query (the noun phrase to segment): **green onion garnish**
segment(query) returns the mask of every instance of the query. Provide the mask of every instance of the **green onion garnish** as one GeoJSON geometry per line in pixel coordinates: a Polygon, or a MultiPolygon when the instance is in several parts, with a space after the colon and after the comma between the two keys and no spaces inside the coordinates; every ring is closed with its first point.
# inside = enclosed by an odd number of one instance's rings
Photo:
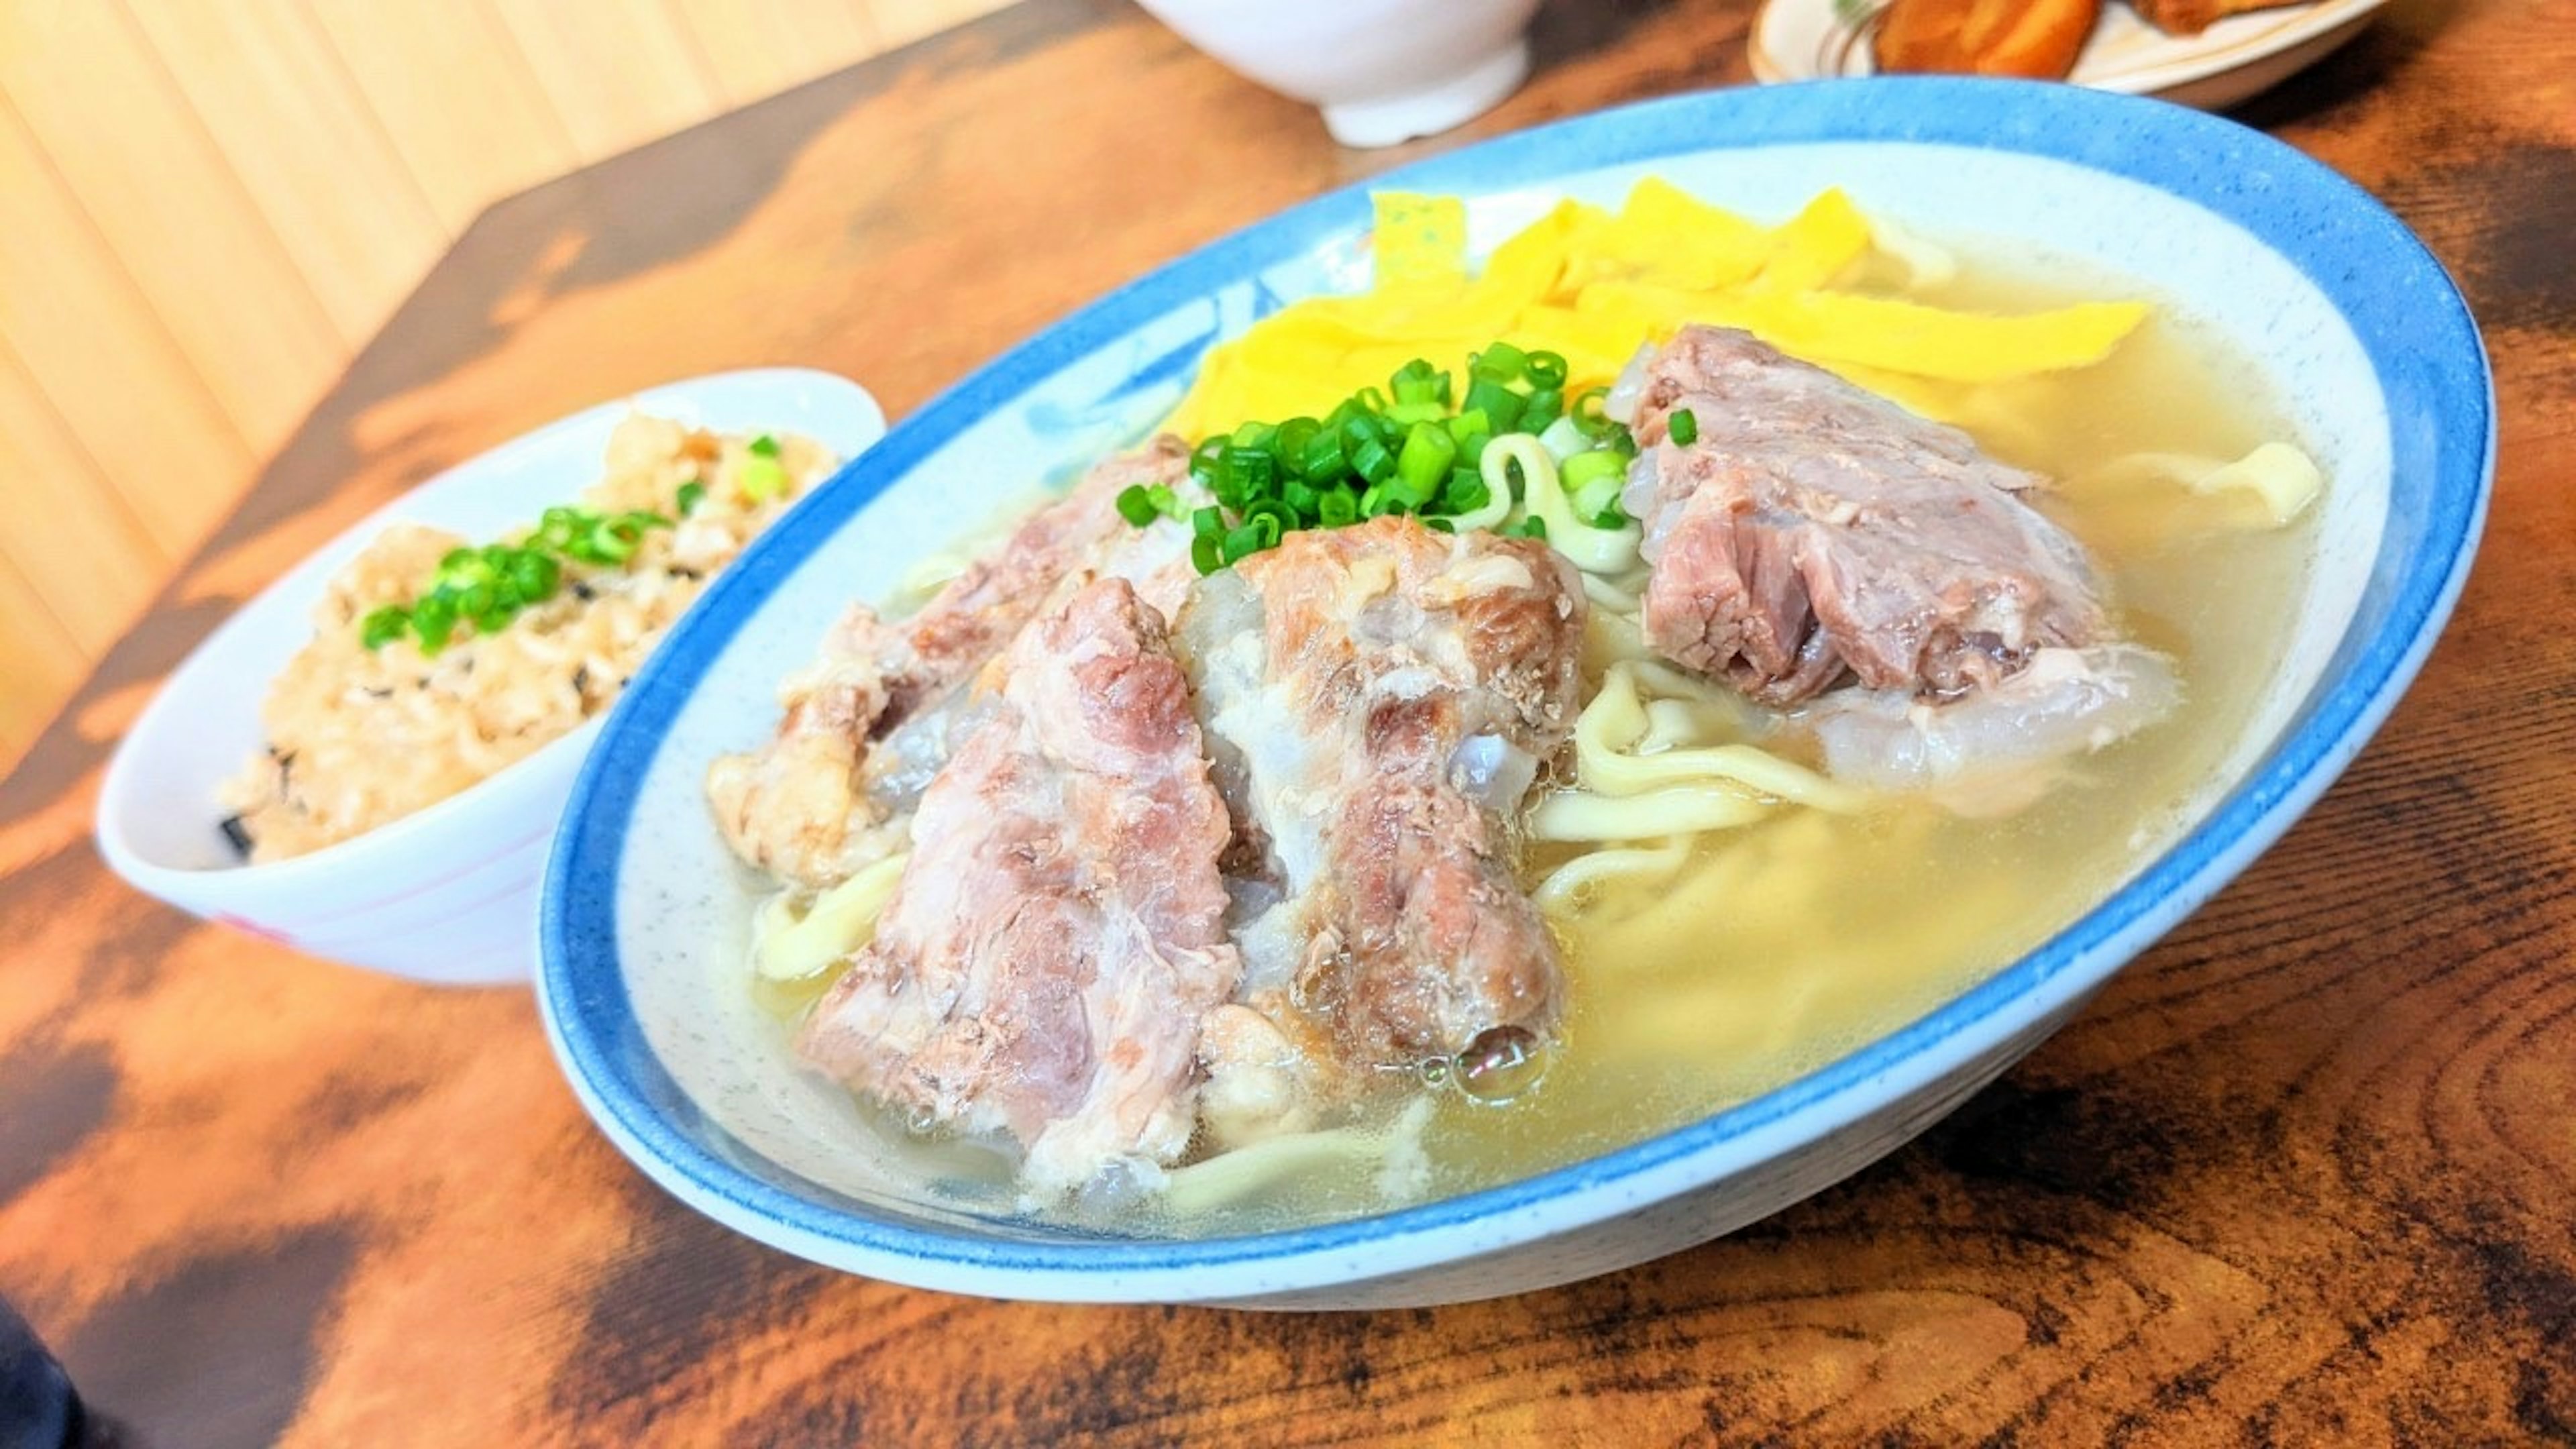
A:
{"type": "Polygon", "coordinates": [[[745,460],[738,472],[743,498],[755,504],[783,495],[788,490],[789,480],[783,465],[776,459],[774,447],[770,454],[759,453],[755,442],[753,454],[745,460]]]}
{"type": "Polygon", "coordinates": [[[366,615],[361,623],[361,636],[364,647],[371,651],[379,648],[404,634],[411,626],[410,611],[399,605],[388,605],[377,608],[366,615]]]}
{"type": "Polygon", "coordinates": [[[753,438],[747,445],[747,450],[752,456],[774,460],[779,458],[781,453],[780,445],[774,436],[764,433],[753,438]]]}
{"type": "Polygon", "coordinates": [[[1115,506],[1122,517],[1133,526],[1142,527],[1150,525],[1160,514],[1148,497],[1145,485],[1130,485],[1118,495],[1115,506]]]}
{"type": "Polygon", "coordinates": [[[1689,408],[1675,409],[1668,417],[1669,436],[1676,445],[1688,446],[1696,441],[1698,430],[1695,414],[1689,408]]]}
{"type": "Polygon", "coordinates": [[[676,500],[678,511],[683,518],[692,515],[703,500],[707,491],[704,483],[694,479],[681,485],[677,491],[676,500]]]}
{"type": "MultiPolygon", "coordinates": [[[[1365,386],[1322,416],[1247,422],[1203,439],[1191,451],[1188,470],[1214,503],[1189,512],[1193,564],[1203,575],[1275,546],[1290,531],[1340,527],[1388,514],[1413,515],[1440,531],[1454,531],[1458,517],[1492,510],[1493,492],[1481,473],[1485,450],[1499,436],[1543,433],[1572,410],[1576,451],[1561,460],[1562,478],[1578,515],[1608,528],[1625,524],[1617,499],[1634,444],[1627,430],[1601,413],[1607,389],[1591,388],[1569,406],[1565,388],[1570,368],[1562,355],[1497,341],[1468,357],[1463,389],[1425,358],[1408,361],[1379,386],[1365,386]]],[[[1185,514],[1168,487],[1138,485],[1117,496],[1119,514],[1138,528],[1185,514]]],[[[1532,517],[1508,529],[1514,536],[1544,538],[1544,524],[1532,517]]]]}
{"type": "MultiPolygon", "coordinates": [[[[537,526],[518,542],[454,548],[441,558],[426,588],[408,605],[384,605],[360,619],[361,644],[371,651],[409,635],[425,655],[435,656],[453,640],[460,625],[485,635],[504,628],[523,611],[556,595],[562,586],[565,560],[611,566],[632,556],[648,529],[673,527],[672,519],[645,511],[602,515],[586,509],[559,506],[546,509],[537,526]]],[[[695,504],[685,486],[681,491],[683,511],[695,504]]]]}

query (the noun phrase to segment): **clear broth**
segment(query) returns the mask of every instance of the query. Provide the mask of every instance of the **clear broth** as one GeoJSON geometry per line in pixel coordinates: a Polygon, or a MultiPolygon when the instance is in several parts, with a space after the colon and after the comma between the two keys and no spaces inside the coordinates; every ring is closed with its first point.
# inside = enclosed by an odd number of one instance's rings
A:
{"type": "MultiPolygon", "coordinates": [[[[1570,1009],[1542,1084],[1500,1108],[1444,1092],[1424,1139],[1434,1198],[1477,1190],[1618,1149],[1774,1090],[1921,1017],[2039,945],[2113,891],[2182,831],[2225,782],[2220,775],[2280,662],[2313,556],[2315,508],[2285,528],[2250,527],[2241,502],[2153,483],[2118,493],[2067,485],[2039,502],[2094,552],[2121,628],[2178,659],[2187,694],[2177,716],[2088,758],[2036,805],[2002,819],[1968,819],[1917,801],[1850,818],[1791,808],[1749,828],[1707,836],[1679,875],[1640,886],[1606,888],[1563,935],[1570,1009]]],[[[2265,441],[2294,441],[2256,370],[2212,339],[2190,334],[2159,315],[2098,367],[1986,390],[1992,418],[1967,425],[1990,453],[2058,480],[2081,480],[2113,459],[2145,450],[2237,458],[2265,441]]],[[[1276,1196],[1123,1228],[1194,1235],[1275,1229],[1375,1208],[1365,1182],[1289,1181],[1276,1196]]],[[[2139,295],[2116,278],[2034,281],[1965,271],[1955,283],[1905,293],[1941,305],[2020,313],[2087,297],[2139,295]]]]}

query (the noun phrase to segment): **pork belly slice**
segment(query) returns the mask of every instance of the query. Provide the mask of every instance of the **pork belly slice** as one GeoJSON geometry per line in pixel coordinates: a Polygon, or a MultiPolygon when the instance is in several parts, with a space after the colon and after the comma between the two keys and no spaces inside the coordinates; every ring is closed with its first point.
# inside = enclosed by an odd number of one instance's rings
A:
{"type": "Polygon", "coordinates": [[[2023,668],[2036,649],[2092,645],[2109,633],[2092,570],[2080,544],[2018,496],[2041,480],[1983,457],[1965,433],[1921,418],[1736,330],[1688,327],[1650,360],[1634,424],[1642,451],[1622,500],[1644,527],[1642,550],[1652,569],[1642,612],[1647,643],[1676,663],[1728,681],[1759,702],[1782,707],[1811,698],[1847,678],[1868,689],[1903,688],[1939,700],[1991,685],[2023,668]],[[1676,445],[1669,436],[1670,415],[1686,407],[1697,425],[1693,443],[1676,445]]]}
{"type": "Polygon", "coordinates": [[[1115,500],[1128,485],[1161,483],[1194,502],[1202,493],[1187,472],[1187,451],[1178,439],[1163,436],[1139,454],[1104,463],[1064,498],[1032,514],[997,548],[978,559],[909,618],[890,621],[857,604],[827,633],[815,660],[782,686],[782,720],[772,740],[752,751],[720,758],[710,767],[706,791],[724,837],[740,858],[794,883],[820,889],[903,848],[903,826],[928,782],[968,723],[966,682],[1036,616],[1061,605],[1072,590],[1097,575],[1128,579],[1143,600],[1169,618],[1195,575],[1188,562],[1189,528],[1169,519],[1138,530],[1118,514],[1115,500]]]}
{"type": "MultiPolygon", "coordinates": [[[[1229,862],[1247,976],[1242,996],[1303,1050],[1328,1098],[1364,1091],[1372,1070],[1455,1056],[1495,1029],[1515,1029],[1542,1043],[1557,1025],[1563,988],[1555,943],[1515,878],[1514,819],[1542,764],[1567,737],[1577,710],[1584,595],[1572,567],[1542,543],[1477,533],[1449,536],[1394,516],[1339,530],[1299,532],[1197,585],[1175,631],[1236,832],[1229,862]]],[[[1237,1100],[1234,1075],[1277,1068],[1274,1046],[1239,1061],[1211,1053],[1222,1100],[1237,1100]]]]}
{"type": "Polygon", "coordinates": [[[1146,1171],[1179,1158],[1195,1130],[1200,1021],[1235,992],[1242,964],[1222,925],[1228,900],[1216,866],[1230,830],[1160,615],[1123,579],[1085,585],[1061,608],[1025,630],[978,686],[989,693],[976,722],[925,790],[911,824],[911,857],[868,945],[811,1014],[796,1047],[807,1060],[921,1125],[1008,1138],[1025,1149],[1022,1185],[1040,1197],[1078,1188],[1125,1166],[1146,1171]]]}

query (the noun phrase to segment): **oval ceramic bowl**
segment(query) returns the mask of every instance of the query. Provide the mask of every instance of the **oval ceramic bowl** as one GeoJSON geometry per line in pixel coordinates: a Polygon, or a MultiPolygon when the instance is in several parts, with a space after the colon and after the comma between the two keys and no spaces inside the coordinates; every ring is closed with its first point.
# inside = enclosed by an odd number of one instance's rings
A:
{"type": "Polygon", "coordinates": [[[711,756],[762,739],[775,723],[771,692],[851,594],[882,595],[913,551],[941,540],[980,500],[1043,463],[1067,472],[1138,438],[1174,403],[1204,348],[1290,297],[1361,282],[1370,203],[1357,187],[1327,196],[1202,250],[1092,305],[978,372],[893,432],[719,582],[616,709],[576,788],[548,875],[540,1008],[576,1092],[614,1143],[687,1204],[772,1245],[847,1270],[959,1292],[1038,1299],[1212,1301],[1269,1306],[1385,1306],[1496,1296],[1613,1270],[1726,1232],[1831,1183],[1906,1140],[2054,1031],[2124,962],[2186,916],[2278,836],[2353,756],[2419,667],[2466,576],[2491,471],[2491,391],[2473,322],[2442,270],[2400,223],[2350,183],[2263,135],[2185,109],[2061,86],[1989,81],[1895,79],[1730,91],[1666,100],[1510,136],[1386,175],[1383,186],[1469,197],[1471,246],[1487,247],[1567,194],[1612,203],[1648,173],[1759,217],[1784,217],[1825,184],[1844,186],[1864,209],[2005,261],[2031,247],[2093,261],[2171,299],[2175,323],[2223,332],[2273,380],[2289,422],[2331,472],[2316,569],[2285,663],[2217,791],[2112,894],[2037,949],[1906,1026],[1764,1096],[1618,1150],[1492,1189],[1366,1218],[1268,1234],[1175,1241],[1109,1239],[943,1205],[866,1128],[843,1094],[792,1064],[744,988],[748,886],[710,827],[697,785],[711,756]]]}
{"type": "Polygon", "coordinates": [[[260,709],[270,682],[312,635],[311,612],[333,576],[393,522],[415,520],[483,539],[532,522],[546,504],[567,500],[599,478],[609,433],[632,410],[728,431],[780,430],[809,436],[849,459],[883,435],[883,415],[867,391],[840,377],[803,369],[758,369],[698,377],[600,405],[517,438],[429,479],[344,532],[239,609],[181,663],[118,746],[107,770],[96,819],[97,842],[108,863],[134,886],[193,913],[270,937],[305,953],[424,981],[459,984],[523,981],[535,972],[537,895],[547,847],[598,717],[461,793],[359,837],[291,860],[244,865],[221,834],[217,786],[263,744],[260,709]]]}

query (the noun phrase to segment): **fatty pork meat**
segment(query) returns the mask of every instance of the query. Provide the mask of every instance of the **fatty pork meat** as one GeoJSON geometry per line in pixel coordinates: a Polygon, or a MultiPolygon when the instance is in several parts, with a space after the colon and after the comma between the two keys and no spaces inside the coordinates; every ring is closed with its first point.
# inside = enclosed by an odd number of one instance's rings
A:
{"type": "MultiPolygon", "coordinates": [[[[1212,1101],[1273,1103],[1282,1111],[1364,1093],[1372,1075],[1457,1057],[1502,1034],[1515,1046],[1542,1046],[1555,1029],[1564,993],[1556,947],[1515,877],[1512,823],[1540,768],[1566,739],[1579,706],[1577,662],[1586,602],[1574,569],[1541,542],[1441,532],[1392,516],[1339,530],[1301,532],[1198,583],[1175,629],[1234,830],[1227,862],[1247,976],[1238,1004],[1211,1034],[1212,1101]],[[1297,1092],[1280,1091],[1283,1060],[1302,1063],[1297,1092]]],[[[1255,1135],[1259,1125],[1211,1121],[1219,1137],[1255,1135]]]]}
{"type": "Polygon", "coordinates": [[[1984,456],[1964,432],[1922,418],[1736,330],[1693,326],[1645,360],[1632,426],[1641,446],[1622,503],[1643,526],[1645,641],[1663,656],[1778,708],[1818,701],[1806,714],[1837,776],[1882,788],[1908,789],[2097,748],[2160,718],[2179,698],[2169,660],[2116,638],[2083,546],[2024,498],[2044,480],[1984,456]],[[1672,417],[1687,409],[1696,432],[1688,444],[1672,438],[1672,417]]]}
{"type": "Polygon", "coordinates": [[[920,795],[969,721],[967,682],[1033,619],[1060,606],[1072,591],[1096,576],[1128,579],[1140,599],[1169,618],[1191,582],[1188,526],[1167,518],[1136,529],[1117,512],[1116,499],[1130,484],[1161,484],[1193,502],[1205,496],[1188,474],[1186,448],[1165,436],[1141,452],[1096,467],[1071,493],[1028,517],[999,548],[979,558],[908,618],[892,621],[856,604],[828,632],[815,659],[782,686],[782,720],[772,739],[753,751],[721,757],[711,766],[705,786],[721,831],[738,857],[800,886],[823,888],[903,849],[905,825],[920,795]]]}
{"type": "Polygon", "coordinates": [[[928,786],[910,823],[911,855],[870,943],[812,1012],[797,1044],[806,1059],[923,1127],[1010,1139],[1025,1152],[1020,1181],[1035,1196],[1059,1195],[1120,1176],[1146,1178],[1183,1155],[1196,1128],[1200,1023],[1236,991],[1242,963],[1222,924],[1228,898],[1216,866],[1230,830],[1161,616],[1123,579],[1092,582],[1023,632],[979,681],[976,720],[928,786]]]}

